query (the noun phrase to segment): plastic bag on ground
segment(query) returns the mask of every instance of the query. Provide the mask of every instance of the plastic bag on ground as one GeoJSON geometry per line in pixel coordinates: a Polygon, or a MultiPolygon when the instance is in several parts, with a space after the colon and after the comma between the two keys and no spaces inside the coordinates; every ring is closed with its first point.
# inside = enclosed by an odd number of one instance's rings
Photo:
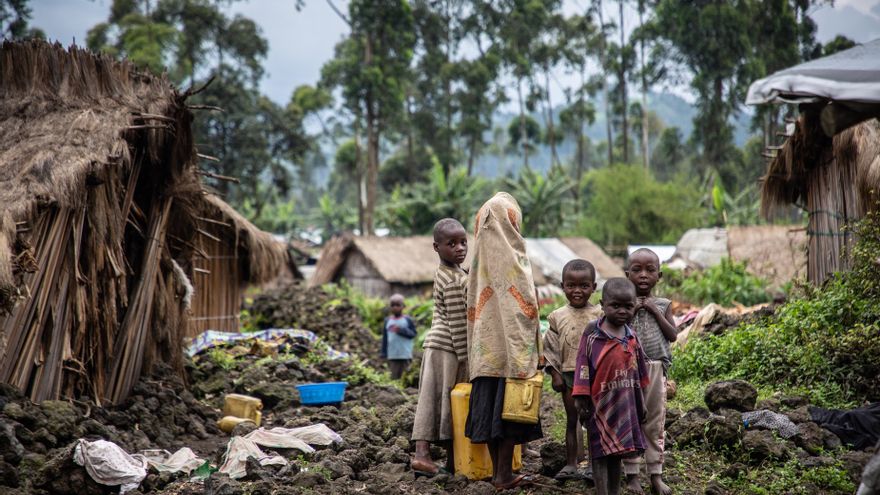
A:
{"type": "Polygon", "coordinates": [[[73,460],[77,464],[84,467],[92,479],[101,484],[109,486],[120,486],[120,493],[125,493],[138,487],[147,474],[147,461],[141,456],[131,456],[114,443],[103,440],[92,442],[80,439],[75,447],[73,460]]]}
{"type": "Polygon", "coordinates": [[[264,453],[254,441],[243,437],[234,437],[228,442],[224,464],[220,467],[219,471],[226,474],[233,479],[237,479],[246,476],[246,459],[253,456],[262,466],[271,465],[286,465],[287,461],[282,456],[270,456],[264,453]]]}
{"type": "Polygon", "coordinates": [[[303,427],[293,428],[274,427],[270,429],[260,428],[249,433],[244,437],[262,446],[276,448],[295,448],[307,453],[315,451],[308,445],[329,445],[334,442],[342,442],[342,437],[324,424],[320,423],[303,427]]]}
{"type": "Polygon", "coordinates": [[[146,451],[141,453],[146,459],[149,466],[155,469],[159,472],[182,472],[189,474],[194,470],[200,467],[205,461],[201,459],[188,447],[182,447],[173,454],[170,454],[166,451],[160,451],[160,455],[149,455],[146,451]]]}

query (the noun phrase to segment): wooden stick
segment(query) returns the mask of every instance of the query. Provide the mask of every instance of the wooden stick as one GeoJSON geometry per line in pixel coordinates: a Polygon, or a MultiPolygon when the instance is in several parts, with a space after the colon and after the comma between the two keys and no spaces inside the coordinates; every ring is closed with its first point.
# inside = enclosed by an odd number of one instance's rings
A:
{"type": "Polygon", "coordinates": [[[202,170],[197,170],[198,174],[225,181],[236,183],[240,183],[239,179],[234,177],[226,176],[202,170]]]}
{"type": "Polygon", "coordinates": [[[175,122],[175,119],[162,115],[143,113],[137,113],[137,112],[133,114],[140,119],[146,119],[161,120],[171,122],[175,122]]]}
{"type": "Polygon", "coordinates": [[[232,228],[234,226],[231,224],[199,216],[196,216],[197,219],[214,224],[219,225],[226,227],[232,228]]]}
{"type": "Polygon", "coordinates": [[[211,161],[218,162],[220,162],[220,159],[216,157],[199,153],[197,153],[197,156],[204,159],[211,161]]]}
{"type": "Polygon", "coordinates": [[[192,110],[207,110],[212,111],[225,112],[224,108],[214,106],[206,105],[189,105],[186,107],[192,110]]]}
{"type": "Polygon", "coordinates": [[[218,243],[221,242],[221,239],[207,232],[200,228],[196,228],[197,232],[198,232],[207,237],[213,240],[218,243]]]}

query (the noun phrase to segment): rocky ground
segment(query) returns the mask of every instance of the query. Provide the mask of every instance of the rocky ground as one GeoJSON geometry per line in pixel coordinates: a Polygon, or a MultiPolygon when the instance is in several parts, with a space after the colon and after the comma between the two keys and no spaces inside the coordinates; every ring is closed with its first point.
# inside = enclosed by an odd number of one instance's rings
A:
{"type": "MultiPolygon", "coordinates": [[[[400,387],[360,359],[327,360],[318,349],[295,345],[274,354],[259,346],[238,345],[201,353],[186,364],[186,383],[172,370],[160,367],[139,382],[128,401],[118,407],[104,408],[78,401],[48,401],[36,406],[5,386],[0,389],[0,494],[117,494],[118,489],[97,484],[72,459],[72,445],[78,438],[111,440],[132,454],[147,449],[173,450],[185,446],[219,466],[230,437],[216,428],[224,394],[236,392],[260,397],[264,405],[263,425],[293,427],[324,423],[342,436],[343,441],[307,455],[295,450],[276,450],[290,462],[287,466],[263,466],[251,461],[245,478],[234,480],[217,472],[202,480],[183,475],[150,473],[135,493],[224,495],[229,494],[464,493],[469,494],[496,493],[491,484],[448,475],[418,479],[408,467],[412,447],[409,438],[414,417],[416,389],[400,387]],[[308,407],[300,405],[294,384],[335,380],[350,382],[345,401],[340,406],[308,407]]],[[[708,387],[705,406],[686,411],[670,410],[667,419],[668,442],[667,479],[679,494],[762,493],[852,493],[871,452],[846,450],[834,435],[809,421],[806,401],[797,397],[775,397],[758,403],[756,390],[744,382],[725,382],[708,387]],[[785,441],[773,431],[743,427],[742,412],[757,408],[785,412],[797,426],[797,434],[785,441]]],[[[561,405],[557,395],[547,391],[541,408],[545,438],[529,446],[536,454],[524,456],[524,471],[538,474],[535,484],[522,493],[591,493],[583,482],[556,483],[551,477],[565,463],[561,435],[561,405]]],[[[358,339],[350,341],[347,350],[361,356],[373,351],[376,339],[361,327],[358,339]]],[[[352,328],[358,325],[351,308],[340,310],[332,317],[352,328]]],[[[302,314],[326,314],[329,308],[317,302],[302,314]]],[[[328,340],[338,345],[346,343],[337,330],[328,340]]],[[[249,429],[241,425],[233,434],[245,434],[249,429]]]]}

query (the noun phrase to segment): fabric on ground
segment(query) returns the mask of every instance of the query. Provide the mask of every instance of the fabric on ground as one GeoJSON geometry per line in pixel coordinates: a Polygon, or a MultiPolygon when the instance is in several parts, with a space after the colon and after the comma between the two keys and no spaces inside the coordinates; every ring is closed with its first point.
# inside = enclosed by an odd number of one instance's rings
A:
{"type": "Polygon", "coordinates": [[[263,446],[274,448],[295,448],[307,453],[315,451],[310,445],[329,445],[335,442],[342,442],[342,437],[322,423],[302,427],[292,428],[275,427],[270,429],[260,428],[249,433],[243,437],[263,446]]]}
{"type": "Polygon", "coordinates": [[[751,411],[742,413],[742,418],[744,423],[747,428],[756,428],[772,430],[777,432],[783,438],[787,439],[797,435],[798,431],[797,426],[790,420],[788,416],[765,409],[761,410],[751,411]]]}
{"type": "Polygon", "coordinates": [[[875,445],[880,439],[880,402],[875,402],[860,408],[849,410],[841,410],[825,409],[817,407],[810,407],[809,410],[812,420],[824,428],[836,434],[842,442],[857,449],[862,450],[875,445]]]}
{"type": "MultiPolygon", "coordinates": [[[[253,440],[242,437],[233,437],[227,445],[224,464],[220,467],[219,472],[226,474],[233,479],[237,479],[246,476],[246,462],[249,457],[254,457],[262,466],[271,465],[287,465],[287,460],[280,456],[270,456],[264,453],[253,440]]],[[[314,450],[310,448],[305,452],[310,452],[314,450]]]]}
{"type": "MultiPolygon", "coordinates": [[[[241,340],[256,339],[266,341],[275,339],[282,336],[288,336],[294,338],[301,338],[313,344],[319,337],[311,331],[298,329],[267,329],[258,332],[240,333],[223,332],[212,330],[206,331],[193,338],[186,351],[187,355],[191,357],[203,351],[214,347],[220,345],[241,340]]],[[[348,353],[334,350],[328,346],[327,355],[329,359],[343,359],[349,357],[348,353]]]]}
{"type": "Polygon", "coordinates": [[[149,466],[155,469],[159,472],[183,472],[188,474],[199,467],[206,461],[200,458],[188,447],[182,447],[173,454],[163,450],[158,452],[158,456],[153,454],[157,451],[142,451],[141,454],[146,460],[149,466]]]}
{"type": "Polygon", "coordinates": [[[141,456],[132,456],[127,453],[115,443],[103,440],[92,442],[80,439],[74,450],[73,459],[76,464],[84,467],[91,478],[98,483],[109,486],[120,486],[120,494],[136,489],[147,474],[147,461],[141,456]]]}

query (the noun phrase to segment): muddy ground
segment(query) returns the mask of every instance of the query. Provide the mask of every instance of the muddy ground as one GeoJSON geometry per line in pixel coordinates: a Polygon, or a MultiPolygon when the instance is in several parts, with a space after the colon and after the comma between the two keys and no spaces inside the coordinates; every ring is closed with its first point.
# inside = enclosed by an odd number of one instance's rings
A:
{"type": "MultiPolygon", "coordinates": [[[[219,467],[230,437],[217,429],[224,393],[243,393],[259,397],[264,403],[263,425],[292,427],[323,423],[342,435],[343,441],[307,455],[295,450],[277,452],[289,461],[288,466],[262,466],[250,462],[246,478],[235,480],[215,472],[206,479],[193,479],[189,476],[151,473],[133,494],[285,494],[496,493],[491,484],[448,475],[418,479],[409,468],[410,440],[417,390],[393,383],[360,357],[376,352],[376,338],[358,324],[353,307],[329,308],[315,295],[299,314],[303,320],[332,311],[337,324],[358,332],[346,349],[359,357],[328,361],[320,350],[294,341],[273,350],[249,345],[229,346],[197,355],[187,363],[184,378],[161,365],[138,383],[129,399],[119,407],[104,408],[80,401],[49,401],[34,406],[7,386],[0,389],[0,493],[78,495],[119,493],[117,488],[96,484],[83,469],[72,462],[72,445],[78,438],[111,440],[132,454],[146,449],[174,450],[186,446],[219,467]],[[306,407],[299,403],[294,384],[346,380],[349,384],[344,403],[338,406],[306,407]]],[[[719,385],[708,402],[712,409],[670,410],[667,422],[668,437],[667,478],[678,494],[759,493],[748,486],[786,487],[785,473],[824,472],[795,487],[765,493],[850,493],[871,453],[844,449],[833,435],[810,422],[805,400],[795,397],[778,397],[756,404],[747,384],[719,385]],[[768,430],[744,429],[740,410],[756,407],[786,412],[798,426],[798,436],[785,441],[768,430]]],[[[561,485],[548,476],[562,467],[565,449],[561,443],[561,404],[556,393],[546,392],[542,406],[542,424],[546,438],[530,445],[532,453],[524,457],[524,472],[537,474],[535,485],[521,489],[523,493],[593,493],[584,482],[570,481],[561,485]]],[[[335,325],[327,340],[339,347],[347,342],[335,325]]],[[[441,460],[443,452],[437,449],[434,456],[441,460]]],[[[247,433],[242,427],[235,434],[247,433]]]]}

